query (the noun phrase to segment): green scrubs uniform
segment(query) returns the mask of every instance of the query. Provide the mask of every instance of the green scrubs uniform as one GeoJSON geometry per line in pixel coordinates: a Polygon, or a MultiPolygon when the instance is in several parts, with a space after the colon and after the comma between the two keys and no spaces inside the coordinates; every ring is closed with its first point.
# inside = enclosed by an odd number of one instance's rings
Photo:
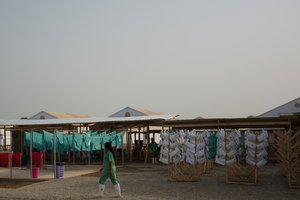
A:
{"type": "Polygon", "coordinates": [[[103,165],[103,171],[101,176],[99,180],[100,185],[101,184],[105,184],[106,181],[109,177],[114,185],[119,183],[118,182],[116,175],[116,170],[115,161],[113,155],[109,150],[107,153],[105,153],[103,165]],[[112,174],[110,177],[110,163],[112,163],[112,174]]]}
{"type": "Polygon", "coordinates": [[[158,146],[155,142],[151,142],[149,145],[150,150],[151,154],[150,154],[152,158],[157,157],[157,152],[158,146]]]}

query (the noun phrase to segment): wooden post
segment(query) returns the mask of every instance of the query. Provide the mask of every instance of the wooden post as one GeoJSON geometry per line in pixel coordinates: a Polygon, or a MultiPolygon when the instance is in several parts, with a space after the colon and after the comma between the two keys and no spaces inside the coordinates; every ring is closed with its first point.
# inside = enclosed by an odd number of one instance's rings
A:
{"type": "Polygon", "coordinates": [[[145,164],[148,160],[149,150],[149,139],[150,141],[149,135],[150,137],[149,130],[149,125],[147,125],[146,130],[146,138],[147,136],[146,141],[146,147],[145,154],[146,152],[145,159],[145,164]]]}
{"type": "Polygon", "coordinates": [[[54,157],[53,162],[53,166],[54,178],[56,178],[56,130],[54,130],[53,137],[53,159],[54,157]]]}
{"type": "MultiPolygon", "coordinates": [[[[147,134],[147,150],[149,148],[150,136],[149,130],[150,131],[149,129],[149,125],[147,125],[146,134],[147,132],[146,136],[147,134]]],[[[154,137],[153,136],[153,138],[154,138],[154,137]]]]}
{"type": "Polygon", "coordinates": [[[131,144],[132,138],[130,137],[132,137],[130,133],[128,128],[127,128],[128,142],[127,147],[128,157],[128,161],[130,161],[131,153],[131,144]]]}
{"type": "Polygon", "coordinates": [[[75,140],[75,135],[73,132],[73,138],[72,142],[73,150],[73,156],[72,154],[73,158],[73,165],[75,165],[75,143],[74,138],[75,140]]]}
{"type": "Polygon", "coordinates": [[[137,150],[138,156],[138,160],[140,160],[141,156],[141,149],[140,145],[141,137],[141,131],[140,133],[141,129],[139,126],[138,140],[138,152],[137,150]]]}
{"type": "Polygon", "coordinates": [[[227,166],[227,162],[226,164],[227,160],[227,153],[226,148],[228,141],[227,136],[228,138],[228,134],[226,130],[227,129],[224,129],[225,133],[224,137],[225,143],[225,149],[224,149],[226,153],[225,159],[226,173],[227,171],[226,176],[226,181],[228,184],[229,180],[229,173],[228,173],[230,169],[230,166],[227,166]]]}
{"type": "Polygon", "coordinates": [[[33,156],[32,151],[32,142],[33,144],[32,140],[33,138],[32,131],[30,131],[30,178],[32,178],[32,162],[33,158],[31,157],[33,156]]]}
{"type": "Polygon", "coordinates": [[[13,151],[12,146],[13,142],[12,144],[13,139],[11,138],[13,138],[13,134],[11,130],[10,131],[10,138],[11,142],[10,157],[10,178],[12,178],[12,176],[13,170],[12,172],[13,166],[12,167],[13,161],[12,163],[13,156],[13,151]]]}
{"type": "Polygon", "coordinates": [[[169,126],[168,139],[168,176],[170,181],[171,179],[171,170],[172,166],[170,165],[172,165],[170,159],[170,135],[171,137],[170,133],[171,135],[170,128],[169,126]]]}
{"type": "MultiPolygon", "coordinates": [[[[255,178],[254,183],[257,184],[258,169],[258,168],[255,164],[255,178]]],[[[256,146],[255,151],[255,159],[257,162],[257,156],[258,150],[256,146]]],[[[255,133],[256,135],[256,145],[257,145],[259,141],[258,140],[257,132],[255,133]]]]}
{"type": "Polygon", "coordinates": [[[291,170],[290,166],[291,162],[290,157],[290,134],[292,131],[293,130],[289,130],[287,133],[287,165],[288,177],[289,187],[291,184],[291,170]]]}
{"type": "Polygon", "coordinates": [[[20,153],[21,152],[23,155],[23,145],[24,141],[23,140],[23,136],[24,132],[22,128],[21,130],[21,138],[20,136],[21,140],[21,143],[20,141],[21,147],[20,153]]]}
{"type": "Polygon", "coordinates": [[[6,151],[7,150],[6,145],[6,128],[4,126],[4,146],[3,150],[6,151]]]}
{"type": "Polygon", "coordinates": [[[10,150],[13,151],[14,151],[14,142],[13,135],[13,131],[10,130],[10,150]]]}
{"type": "MultiPolygon", "coordinates": [[[[68,164],[71,164],[71,152],[69,148],[68,155],[68,164]]],[[[70,135],[71,130],[70,132],[71,129],[71,126],[69,126],[68,129],[67,135],[70,135]]]]}
{"type": "Polygon", "coordinates": [[[132,129],[130,127],[130,134],[129,132],[130,138],[130,147],[129,151],[130,155],[130,161],[132,161],[132,131],[131,133],[132,129]]]}
{"type": "Polygon", "coordinates": [[[43,151],[44,156],[43,154],[44,162],[45,165],[46,163],[46,152],[48,151],[44,150],[43,151]]]}
{"type": "Polygon", "coordinates": [[[124,128],[123,130],[123,134],[122,147],[122,166],[124,166],[124,154],[125,156],[124,151],[124,135],[126,135],[126,132],[124,128]]]}

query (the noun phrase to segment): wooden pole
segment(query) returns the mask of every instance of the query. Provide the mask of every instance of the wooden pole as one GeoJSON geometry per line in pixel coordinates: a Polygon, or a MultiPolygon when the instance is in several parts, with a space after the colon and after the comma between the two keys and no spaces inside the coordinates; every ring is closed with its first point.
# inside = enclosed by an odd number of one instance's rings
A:
{"type": "Polygon", "coordinates": [[[71,161],[71,151],[69,151],[68,154],[68,162],[70,165],[71,161]]]}
{"type": "Polygon", "coordinates": [[[138,150],[137,145],[138,145],[137,142],[137,134],[139,134],[135,132],[134,135],[134,149],[136,154],[134,158],[135,160],[138,156],[137,153],[138,155],[137,150],[138,150]]]}
{"type": "MultiPolygon", "coordinates": [[[[227,159],[228,159],[226,155],[225,157],[225,161],[226,173],[226,183],[230,182],[229,181],[229,167],[226,163],[227,159]]],[[[224,129],[225,133],[224,137],[225,143],[225,149],[224,149],[226,153],[227,156],[227,154],[226,148],[228,141],[227,137],[228,139],[228,134],[226,130],[227,129],[224,129]]]]}
{"type": "Polygon", "coordinates": [[[6,145],[6,128],[4,126],[4,146],[3,150],[6,151],[7,150],[6,145]]]}
{"type": "Polygon", "coordinates": [[[132,132],[131,134],[132,129],[130,127],[130,134],[129,132],[130,138],[130,147],[129,151],[130,155],[130,161],[132,161],[132,132]]]}
{"type": "Polygon", "coordinates": [[[32,155],[33,157],[32,150],[32,142],[33,144],[32,140],[33,138],[32,131],[30,131],[30,176],[32,179],[32,159],[33,161],[32,155]]]}
{"type": "Polygon", "coordinates": [[[290,166],[291,162],[290,157],[290,133],[292,132],[291,128],[287,133],[287,165],[288,177],[289,187],[291,184],[291,171],[290,166]]]}
{"type": "Polygon", "coordinates": [[[53,160],[53,166],[54,178],[56,178],[56,130],[54,130],[53,137],[53,155],[54,159],[53,160]]]}
{"type": "MultiPolygon", "coordinates": [[[[122,141],[122,166],[124,166],[124,138],[122,141]]],[[[123,139],[125,134],[126,136],[127,130],[126,132],[124,128],[123,131],[123,139]]]]}
{"type": "Polygon", "coordinates": [[[141,154],[141,149],[140,145],[141,137],[141,131],[140,133],[141,129],[139,126],[138,140],[138,160],[140,160],[141,154]]]}
{"type": "Polygon", "coordinates": [[[12,178],[12,176],[13,170],[12,172],[13,167],[12,165],[13,163],[12,161],[13,157],[13,152],[12,148],[13,150],[12,146],[13,142],[12,144],[13,139],[11,138],[13,138],[13,134],[11,130],[10,133],[10,138],[11,142],[10,157],[10,178],[12,178]]]}
{"type": "Polygon", "coordinates": [[[128,129],[127,127],[125,131],[126,131],[126,153],[127,151],[129,155],[130,144],[130,140],[129,136],[130,138],[129,134],[128,129]]]}
{"type": "Polygon", "coordinates": [[[13,151],[14,151],[14,142],[13,135],[13,131],[10,130],[10,147],[11,145],[10,150],[13,151]]]}
{"type": "Polygon", "coordinates": [[[46,164],[46,150],[43,150],[43,154],[45,154],[43,156],[44,160],[44,164],[46,164]]]}
{"type": "MultiPolygon", "coordinates": [[[[61,161],[61,157],[60,152],[57,152],[58,162],[59,164],[61,161]]],[[[56,143],[55,142],[55,144],[56,144],[56,143]]]]}
{"type": "Polygon", "coordinates": [[[149,139],[150,141],[149,135],[150,137],[149,130],[149,125],[147,125],[146,130],[146,134],[147,138],[146,143],[147,141],[146,146],[146,151],[145,160],[145,164],[148,160],[149,150],[149,139]]]}
{"type": "MultiPolygon", "coordinates": [[[[91,155],[91,149],[88,149],[87,153],[88,157],[88,165],[90,165],[91,159],[90,161],[91,155]]],[[[88,126],[86,126],[86,132],[90,131],[88,130],[88,126]]],[[[91,135],[90,134],[90,136],[91,136],[91,135]]],[[[90,148],[90,147],[89,146],[89,148],[90,148]]]]}
{"type": "Polygon", "coordinates": [[[171,177],[171,165],[170,162],[171,164],[170,157],[170,138],[171,134],[170,136],[171,131],[170,133],[170,128],[169,126],[168,139],[168,176],[170,181],[171,177]]]}
{"type": "Polygon", "coordinates": [[[23,144],[24,140],[23,142],[23,136],[24,132],[22,128],[21,130],[21,138],[20,136],[21,140],[21,143],[20,141],[21,147],[20,153],[21,152],[23,155],[23,144]]]}
{"type": "Polygon", "coordinates": [[[73,138],[72,142],[73,150],[73,156],[72,154],[73,158],[73,165],[75,165],[75,140],[74,142],[75,137],[75,133],[73,133],[73,138]]]}

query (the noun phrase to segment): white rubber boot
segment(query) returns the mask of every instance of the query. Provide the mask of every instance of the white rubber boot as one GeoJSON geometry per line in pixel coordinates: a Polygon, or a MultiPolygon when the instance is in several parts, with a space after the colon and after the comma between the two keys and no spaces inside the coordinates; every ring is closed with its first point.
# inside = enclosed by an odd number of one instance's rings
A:
{"type": "Polygon", "coordinates": [[[117,193],[117,196],[120,197],[121,197],[121,191],[120,184],[118,183],[114,185],[114,188],[117,193]]]}
{"type": "Polygon", "coordinates": [[[103,197],[104,195],[105,185],[103,184],[99,184],[99,192],[98,193],[100,197],[103,197]]]}

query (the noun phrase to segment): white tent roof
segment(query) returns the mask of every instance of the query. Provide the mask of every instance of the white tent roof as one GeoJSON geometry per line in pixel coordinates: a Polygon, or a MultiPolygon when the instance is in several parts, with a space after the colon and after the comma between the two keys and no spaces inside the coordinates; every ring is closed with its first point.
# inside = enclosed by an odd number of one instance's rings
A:
{"type": "Polygon", "coordinates": [[[169,120],[173,119],[177,116],[175,115],[151,115],[147,116],[129,117],[121,117],[117,118],[107,117],[101,117],[81,118],[75,118],[55,119],[31,120],[26,119],[12,120],[1,120],[0,118],[0,126],[4,127],[5,126],[26,126],[37,125],[41,125],[72,124],[86,124],[99,123],[120,122],[131,122],[138,121],[159,120],[169,120]]]}

